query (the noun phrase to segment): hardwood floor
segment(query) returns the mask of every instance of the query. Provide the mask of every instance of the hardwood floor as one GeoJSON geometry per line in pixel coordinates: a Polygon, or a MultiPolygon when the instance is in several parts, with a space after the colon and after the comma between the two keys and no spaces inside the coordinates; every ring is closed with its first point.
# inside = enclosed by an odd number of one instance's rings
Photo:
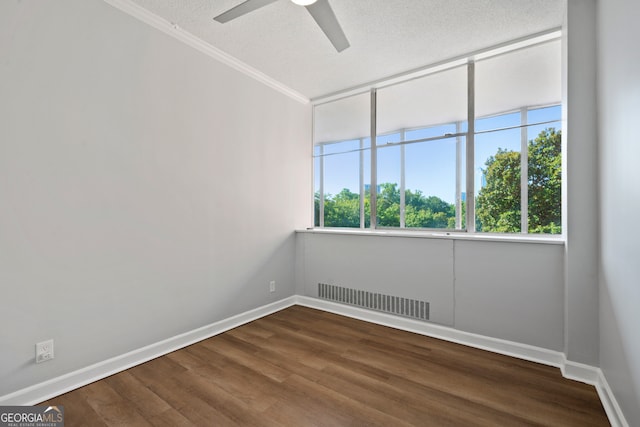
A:
{"type": "Polygon", "coordinates": [[[43,403],[65,406],[65,426],[228,426],[510,426],[533,425],[560,426],[605,426],[609,424],[594,387],[562,378],[558,369],[299,306],[294,306],[282,311],[91,384],[43,403]]]}

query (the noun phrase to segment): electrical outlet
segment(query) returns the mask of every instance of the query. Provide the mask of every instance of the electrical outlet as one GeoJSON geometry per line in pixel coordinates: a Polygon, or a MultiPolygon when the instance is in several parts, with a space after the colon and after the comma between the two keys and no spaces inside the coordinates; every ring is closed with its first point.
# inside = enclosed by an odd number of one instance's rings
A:
{"type": "Polygon", "coordinates": [[[269,284],[269,288],[270,292],[275,292],[276,288],[276,283],[273,279],[269,284]]]}
{"type": "Polygon", "coordinates": [[[54,358],[54,343],[53,339],[45,341],[36,344],[36,363],[41,363],[50,360],[54,358]]]}

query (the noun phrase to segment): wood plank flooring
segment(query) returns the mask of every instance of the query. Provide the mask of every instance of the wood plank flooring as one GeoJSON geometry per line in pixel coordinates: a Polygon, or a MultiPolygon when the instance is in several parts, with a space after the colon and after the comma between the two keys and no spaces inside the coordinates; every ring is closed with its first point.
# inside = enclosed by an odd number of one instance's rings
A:
{"type": "Polygon", "coordinates": [[[42,403],[65,406],[65,426],[455,426],[605,426],[609,424],[594,387],[562,378],[558,369],[299,306],[287,309],[42,403]]]}

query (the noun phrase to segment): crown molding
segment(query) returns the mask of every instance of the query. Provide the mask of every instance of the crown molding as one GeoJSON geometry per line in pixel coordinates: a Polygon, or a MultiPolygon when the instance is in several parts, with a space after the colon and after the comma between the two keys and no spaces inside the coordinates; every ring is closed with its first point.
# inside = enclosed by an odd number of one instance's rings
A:
{"type": "Polygon", "coordinates": [[[129,0],[103,0],[104,2],[125,13],[153,27],[216,60],[254,79],[303,104],[306,104],[310,102],[309,98],[285,85],[223,51],[215,47],[181,28],[177,24],[172,23],[129,0]]]}

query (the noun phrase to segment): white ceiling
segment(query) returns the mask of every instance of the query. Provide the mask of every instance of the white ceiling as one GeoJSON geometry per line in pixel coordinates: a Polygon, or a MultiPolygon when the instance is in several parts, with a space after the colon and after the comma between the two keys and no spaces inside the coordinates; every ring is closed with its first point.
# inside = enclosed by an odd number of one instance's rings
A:
{"type": "Polygon", "coordinates": [[[238,4],[244,0],[131,0],[137,4],[309,98],[314,98],[364,84],[529,35],[560,27],[563,20],[565,0],[328,0],[352,46],[338,54],[307,11],[288,0],[281,0],[224,24],[215,22],[212,18],[238,4]]]}

